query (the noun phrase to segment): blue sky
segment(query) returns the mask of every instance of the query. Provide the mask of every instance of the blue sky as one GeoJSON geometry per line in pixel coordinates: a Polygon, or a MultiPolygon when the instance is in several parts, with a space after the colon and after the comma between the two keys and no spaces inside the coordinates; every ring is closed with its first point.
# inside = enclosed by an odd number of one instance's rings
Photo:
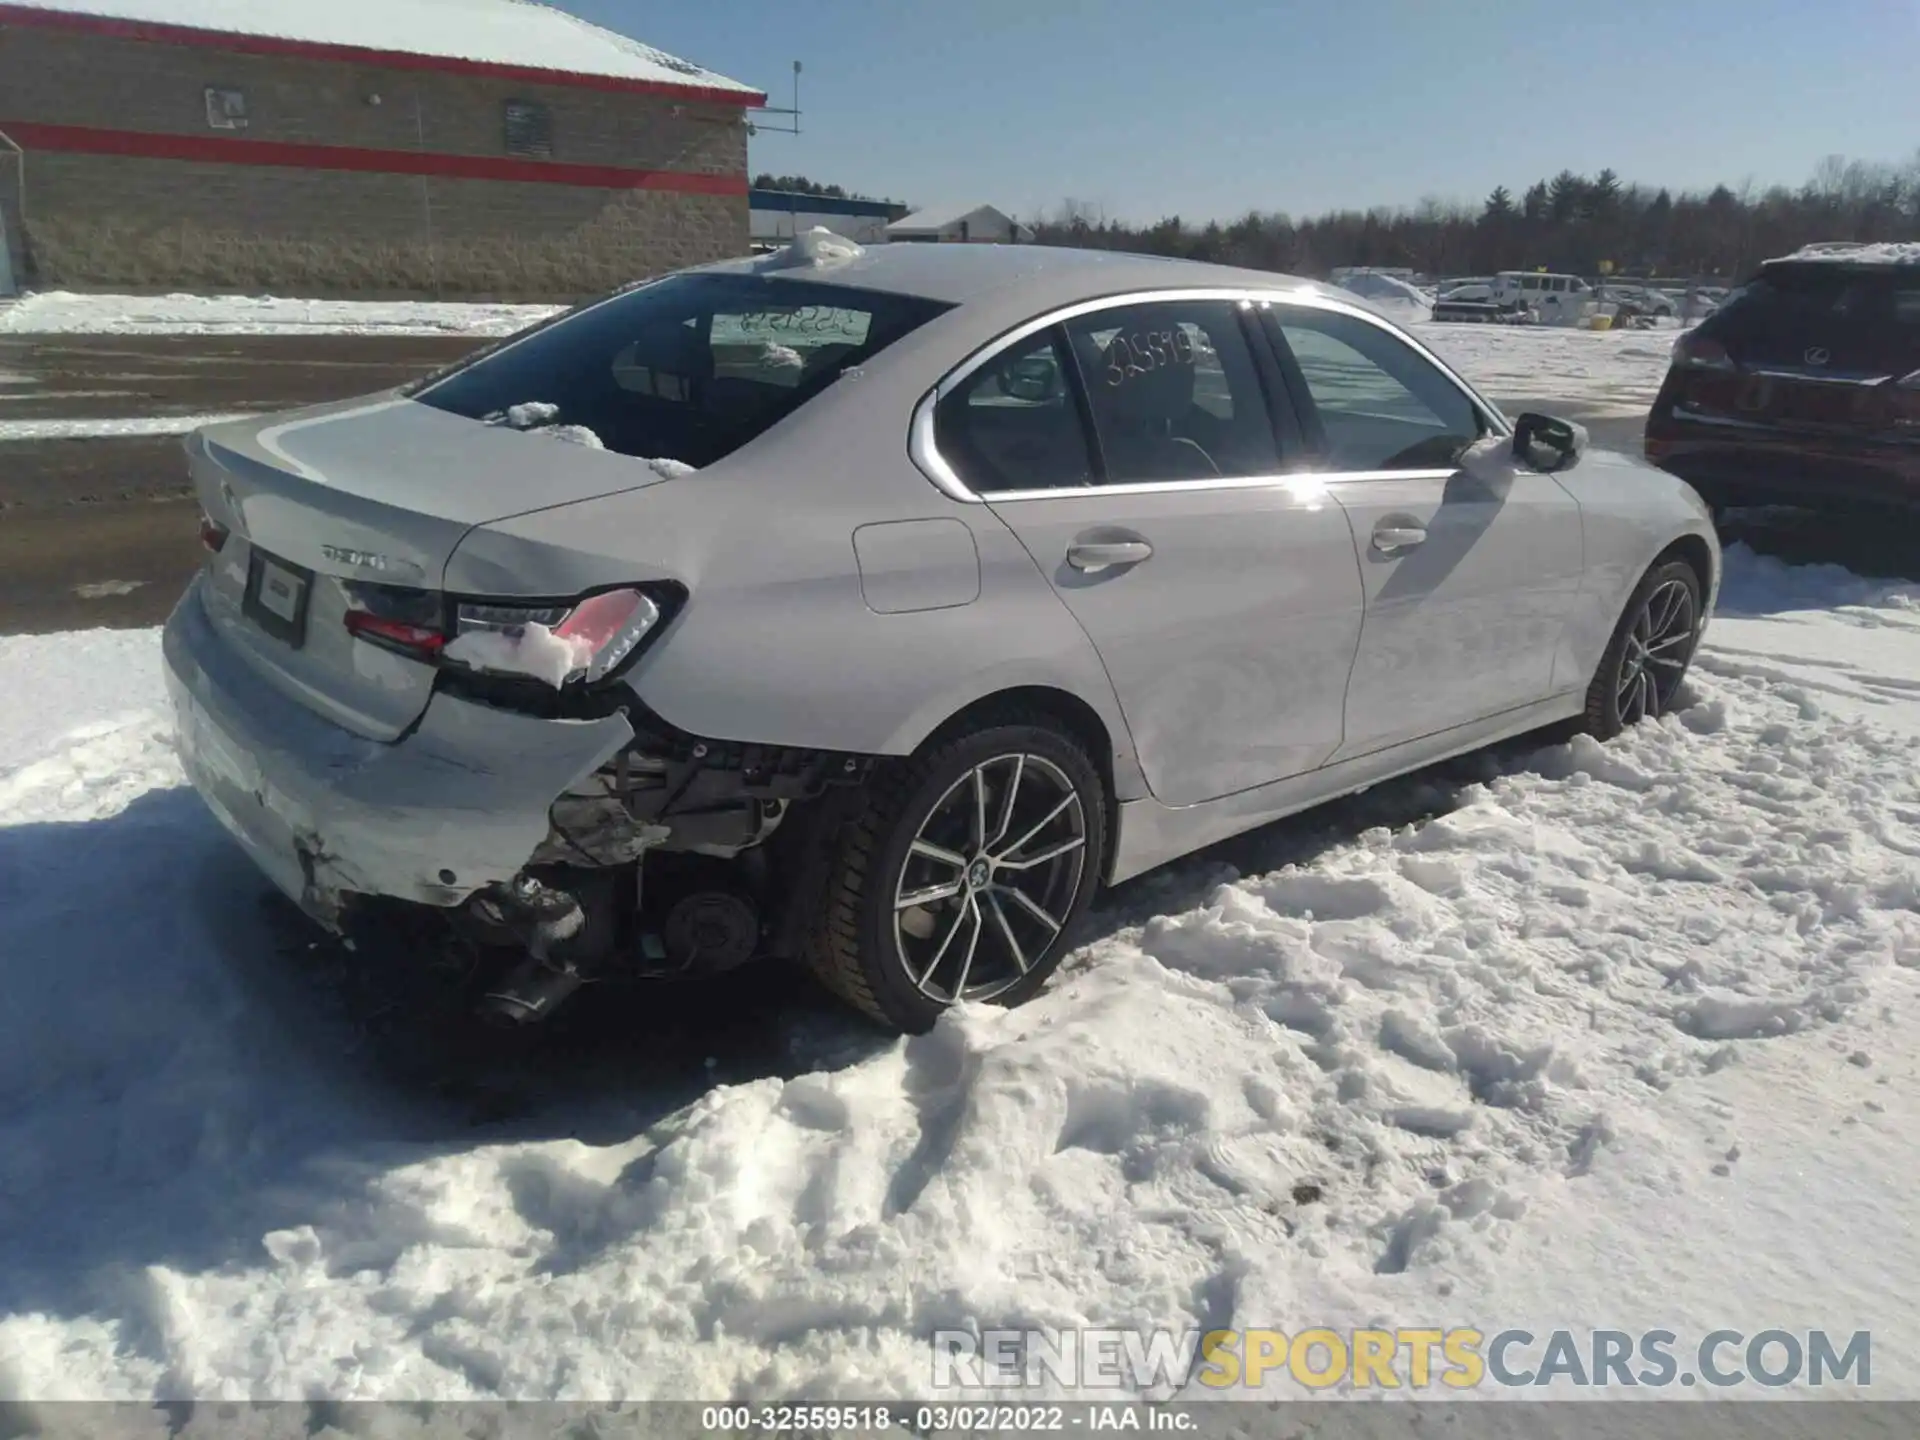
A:
{"type": "Polygon", "coordinates": [[[1800,184],[1823,155],[1905,160],[1920,141],[1920,0],[1426,0],[1322,0],[1288,5],[1232,0],[558,0],[565,8],[785,98],[793,58],[802,60],[803,135],[756,137],[751,168],[794,173],[920,204],[979,200],[1025,215],[1054,211],[1069,196],[1127,220],[1230,218],[1251,208],[1307,214],[1338,206],[1410,205],[1425,197],[1478,199],[1500,182],[1514,190],[1565,167],[1678,188],[1742,182],[1800,184]]]}

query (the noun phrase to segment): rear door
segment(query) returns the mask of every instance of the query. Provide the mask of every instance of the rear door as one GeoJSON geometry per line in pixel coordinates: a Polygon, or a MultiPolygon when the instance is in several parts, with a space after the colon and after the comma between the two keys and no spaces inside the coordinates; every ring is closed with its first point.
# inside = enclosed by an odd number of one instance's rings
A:
{"type": "Polygon", "coordinates": [[[946,461],[1016,534],[1086,632],[1107,667],[1152,793],[1169,806],[1195,803],[1314,769],[1341,744],[1342,698],[1360,627],[1362,595],[1345,517],[1318,482],[1288,473],[1301,457],[1297,428],[1271,414],[1265,392],[1280,385],[1235,296],[1204,294],[1189,298],[1109,303],[1015,341],[946,391],[936,413],[936,441],[946,461]]]}
{"type": "Polygon", "coordinates": [[[1461,454],[1492,427],[1474,400],[1444,372],[1386,326],[1343,312],[1282,303],[1262,313],[1294,385],[1303,393],[1309,436],[1329,486],[1352,523],[1350,539],[1366,593],[1364,625],[1346,694],[1342,759],[1378,751],[1544,699],[1553,692],[1555,652],[1580,586],[1584,561],[1578,505],[1553,478],[1516,465],[1503,450],[1463,468],[1461,454]]]}

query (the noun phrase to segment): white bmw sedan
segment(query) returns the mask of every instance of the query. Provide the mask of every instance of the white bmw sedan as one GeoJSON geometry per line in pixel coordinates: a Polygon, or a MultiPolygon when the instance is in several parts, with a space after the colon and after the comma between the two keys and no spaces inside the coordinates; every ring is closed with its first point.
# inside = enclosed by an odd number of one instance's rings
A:
{"type": "Polygon", "coordinates": [[[585,983],[798,958],[874,1020],[920,1030],[957,999],[1020,1001],[1044,984],[1096,889],[1285,814],[1535,727],[1573,720],[1603,738],[1671,706],[1716,594],[1721,560],[1707,513],[1688,486],[1630,457],[1589,451],[1579,427],[1538,414],[1509,420],[1422,346],[1346,292],[1287,277],[1132,256],[1023,246],[853,246],[814,237],[779,255],[672,274],[583,306],[405,390],[207,428],[188,443],[208,554],[165,632],[182,752],[199,792],[268,876],[322,923],[342,927],[396,903],[437,914],[497,955],[485,1002],[502,1017],[537,1020],[585,983]]]}

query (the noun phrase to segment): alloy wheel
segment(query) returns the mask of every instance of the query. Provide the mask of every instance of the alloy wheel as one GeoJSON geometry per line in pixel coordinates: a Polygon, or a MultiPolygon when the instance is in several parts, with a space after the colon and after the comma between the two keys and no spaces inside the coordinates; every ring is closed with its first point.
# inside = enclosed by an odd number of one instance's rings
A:
{"type": "Polygon", "coordinates": [[[935,802],[915,833],[893,893],[893,937],[907,979],[925,998],[944,1005],[960,999],[988,1001],[1017,985],[1057,941],[1079,893],[1087,861],[1088,819],[1080,792],[1060,767],[1038,754],[1002,754],[973,765],[935,802]]]}
{"type": "Polygon", "coordinates": [[[1696,629],[1696,603],[1693,591],[1683,580],[1670,579],[1652,589],[1626,634],[1615,698],[1621,725],[1629,725],[1667,712],[1690,660],[1696,629]]]}

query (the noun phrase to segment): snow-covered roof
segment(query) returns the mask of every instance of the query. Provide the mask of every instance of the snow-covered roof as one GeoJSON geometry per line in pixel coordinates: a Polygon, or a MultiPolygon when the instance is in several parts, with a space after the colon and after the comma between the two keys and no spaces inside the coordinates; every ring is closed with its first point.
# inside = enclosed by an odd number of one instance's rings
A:
{"type": "Polygon", "coordinates": [[[1920,265],[1920,242],[1817,242],[1803,247],[1782,259],[1797,262],[1824,262],[1848,265],[1905,266],[1920,265]]]}
{"type": "Polygon", "coordinates": [[[981,212],[990,212],[1011,225],[1012,218],[996,207],[986,204],[932,206],[915,211],[888,226],[889,232],[936,232],[951,228],[981,212]]]}
{"type": "Polygon", "coordinates": [[[237,36],[254,41],[231,47],[250,50],[336,52],[340,58],[417,57],[451,68],[512,72],[527,78],[551,71],[550,83],[601,83],[614,88],[663,89],[753,105],[765,99],[759,90],[534,0],[27,0],[27,4],[0,0],[0,22],[53,25],[181,43],[213,44],[237,36]]]}

